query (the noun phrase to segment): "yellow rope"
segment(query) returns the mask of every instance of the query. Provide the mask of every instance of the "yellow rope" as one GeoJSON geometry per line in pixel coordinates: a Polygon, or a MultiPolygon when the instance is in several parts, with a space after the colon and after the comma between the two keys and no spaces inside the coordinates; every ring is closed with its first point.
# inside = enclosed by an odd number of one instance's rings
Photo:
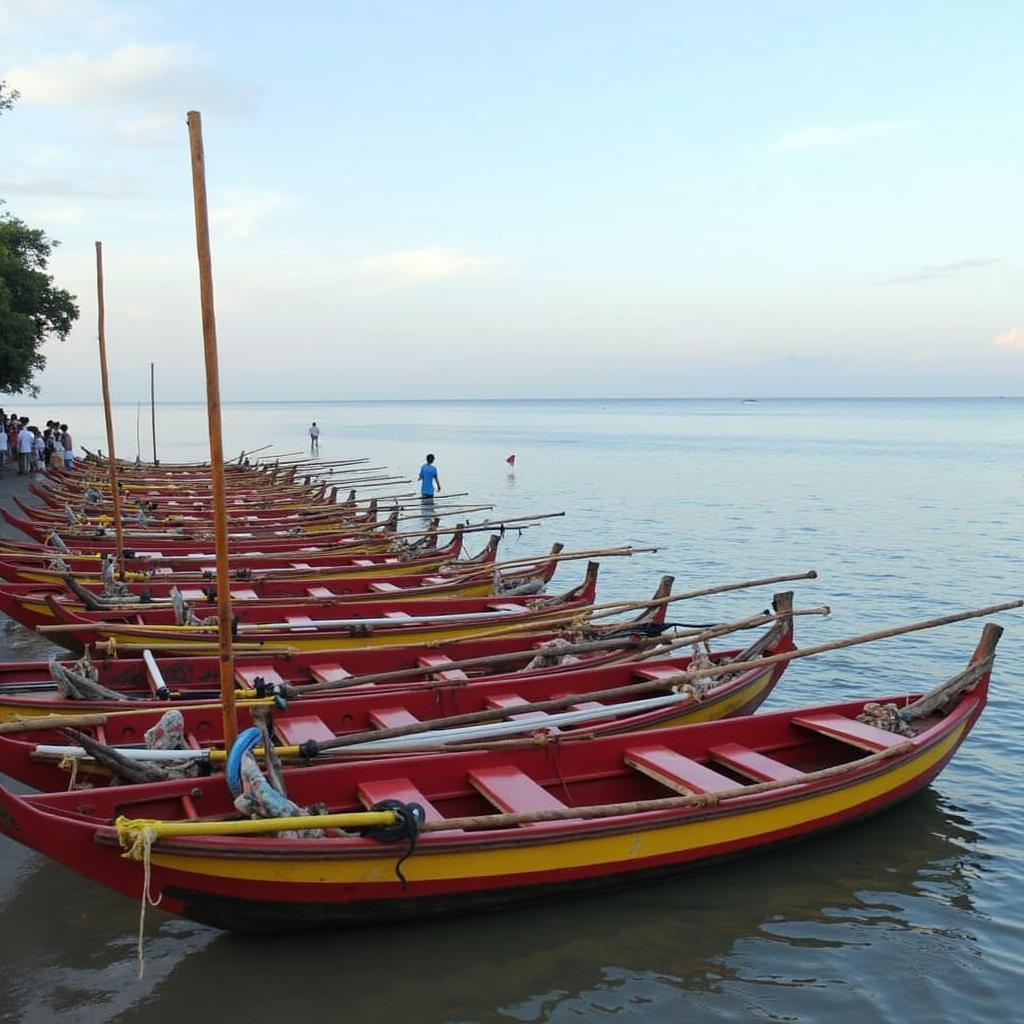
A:
{"type": "Polygon", "coordinates": [[[67,789],[68,792],[74,791],[76,782],[79,764],[79,758],[70,754],[65,754],[60,761],[58,765],[60,770],[70,770],[70,777],[67,789]]]}
{"type": "Polygon", "coordinates": [[[151,872],[151,848],[158,834],[154,828],[141,828],[133,831],[123,830],[119,821],[118,826],[119,837],[123,847],[130,836],[130,844],[122,855],[126,858],[141,861],[143,865],[143,879],[137,948],[140,981],[144,976],[144,938],[145,918],[147,905],[158,906],[162,900],[162,894],[153,900],[150,892],[151,872]]]}

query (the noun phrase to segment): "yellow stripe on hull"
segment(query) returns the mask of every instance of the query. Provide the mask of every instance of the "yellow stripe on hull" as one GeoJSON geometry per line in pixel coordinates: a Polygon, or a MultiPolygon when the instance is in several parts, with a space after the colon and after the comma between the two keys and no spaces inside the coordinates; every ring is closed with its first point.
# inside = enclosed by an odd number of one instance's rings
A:
{"type": "MultiPolygon", "coordinates": [[[[540,833],[533,844],[512,844],[462,852],[455,844],[433,853],[428,851],[429,836],[422,839],[416,853],[402,866],[409,883],[496,879],[505,888],[534,873],[575,870],[620,864],[758,838],[849,812],[903,786],[938,765],[952,752],[966,727],[964,723],[936,745],[896,767],[852,785],[755,810],[713,815],[705,819],[648,829],[638,828],[617,834],[556,842],[540,833]]],[[[283,858],[209,857],[163,853],[156,846],[152,853],[153,865],[192,874],[272,883],[358,885],[394,881],[395,854],[393,850],[380,856],[306,860],[297,857],[283,858]]]]}

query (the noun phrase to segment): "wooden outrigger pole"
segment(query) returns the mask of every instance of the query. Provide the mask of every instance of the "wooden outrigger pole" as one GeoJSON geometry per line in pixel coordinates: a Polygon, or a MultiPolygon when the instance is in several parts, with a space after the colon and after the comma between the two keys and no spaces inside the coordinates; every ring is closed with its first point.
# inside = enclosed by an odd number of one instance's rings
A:
{"type": "Polygon", "coordinates": [[[152,361],[150,365],[151,399],[151,417],[152,439],[153,461],[154,467],[159,465],[157,454],[156,435],[155,400],[155,365],[152,361]]]}
{"type": "Polygon", "coordinates": [[[221,697],[226,749],[230,749],[237,736],[233,658],[232,615],[225,482],[215,314],[201,116],[197,110],[187,114],[190,145],[205,361],[216,560],[219,666],[221,697]]]}
{"type": "Polygon", "coordinates": [[[123,580],[125,564],[122,511],[117,476],[117,465],[115,449],[105,342],[105,311],[102,254],[102,243],[96,240],[97,306],[98,328],[98,340],[102,391],[108,450],[108,462],[115,531],[118,570],[123,580]]]}

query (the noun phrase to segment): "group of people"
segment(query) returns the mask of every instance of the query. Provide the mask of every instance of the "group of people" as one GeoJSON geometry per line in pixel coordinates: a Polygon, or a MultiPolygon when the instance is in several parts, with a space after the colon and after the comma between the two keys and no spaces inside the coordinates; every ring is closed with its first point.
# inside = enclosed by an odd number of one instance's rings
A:
{"type": "Polygon", "coordinates": [[[70,468],[74,460],[73,442],[67,423],[47,419],[45,429],[41,431],[36,425],[31,424],[27,416],[19,416],[15,413],[8,414],[0,408],[0,468],[15,464],[19,475],[32,474],[41,470],[70,468]]]}

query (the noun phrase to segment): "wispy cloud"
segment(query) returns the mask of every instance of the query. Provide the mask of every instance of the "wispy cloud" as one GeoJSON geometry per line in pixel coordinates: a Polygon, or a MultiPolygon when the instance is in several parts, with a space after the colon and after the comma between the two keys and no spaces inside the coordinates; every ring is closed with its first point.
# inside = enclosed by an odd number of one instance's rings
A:
{"type": "Polygon", "coordinates": [[[12,195],[62,197],[83,197],[117,199],[131,198],[140,195],[138,187],[129,182],[119,179],[104,179],[91,183],[75,182],[68,179],[47,177],[38,177],[21,181],[0,181],[0,192],[12,195]]]}
{"type": "Polygon", "coordinates": [[[981,258],[956,261],[944,264],[927,265],[907,274],[899,275],[884,279],[876,283],[883,286],[917,284],[939,279],[945,279],[966,271],[989,268],[1000,264],[1004,261],[1000,258],[981,258]]]}
{"type": "Polygon", "coordinates": [[[228,237],[239,238],[248,237],[268,219],[294,209],[298,204],[298,200],[290,194],[270,188],[246,187],[223,189],[211,202],[211,222],[222,229],[228,237]]]}
{"type": "Polygon", "coordinates": [[[455,249],[436,246],[384,254],[359,261],[352,267],[356,272],[392,281],[407,282],[452,279],[478,276],[492,270],[497,264],[496,260],[455,249]]]}
{"type": "Polygon", "coordinates": [[[1014,327],[996,336],[994,340],[994,345],[998,348],[1024,352],[1024,327],[1014,327]]]}
{"type": "Polygon", "coordinates": [[[98,109],[138,108],[161,115],[171,111],[181,112],[202,96],[205,109],[226,115],[248,113],[255,105],[255,89],[220,74],[209,55],[189,45],[129,43],[99,55],[88,54],[79,50],[47,56],[9,69],[4,75],[9,85],[22,93],[22,102],[98,109]]]}
{"type": "Polygon", "coordinates": [[[849,148],[874,139],[905,134],[915,129],[917,125],[911,122],[899,121],[877,121],[842,124],[821,123],[805,125],[782,134],[770,144],[769,149],[780,152],[789,152],[819,148],[849,148]]]}

